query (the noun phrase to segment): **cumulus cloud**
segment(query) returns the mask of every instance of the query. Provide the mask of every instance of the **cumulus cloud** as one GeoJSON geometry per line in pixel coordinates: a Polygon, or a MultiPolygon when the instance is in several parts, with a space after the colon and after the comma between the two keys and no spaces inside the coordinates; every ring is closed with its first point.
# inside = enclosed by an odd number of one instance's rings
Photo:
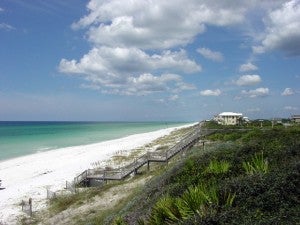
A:
{"type": "Polygon", "coordinates": [[[221,95],[221,91],[218,89],[212,90],[206,89],[208,90],[204,90],[200,92],[200,95],[203,96],[217,96],[221,95]]]}
{"type": "MultiPolygon", "coordinates": [[[[72,24],[72,29],[84,29],[86,40],[92,45],[91,50],[79,59],[61,59],[59,67],[60,72],[70,74],[80,75],[86,82],[83,86],[101,90],[110,93],[133,94],[134,90],[139,91],[137,85],[141,85],[146,94],[160,90],[167,90],[174,93],[185,90],[195,89],[194,85],[184,82],[184,76],[189,73],[196,73],[202,70],[201,66],[191,59],[183,48],[187,45],[193,43],[196,37],[206,31],[206,26],[217,26],[221,27],[241,24],[245,21],[248,11],[256,7],[260,1],[230,1],[192,0],[188,1],[182,0],[167,1],[155,0],[134,0],[130,1],[110,0],[90,0],[87,6],[87,14],[72,24]],[[162,81],[163,85],[156,86],[162,78],[162,74],[170,74],[181,74],[180,81],[173,81],[173,86],[162,81]],[[153,80],[153,88],[140,81],[146,77],[153,80]]],[[[216,52],[206,48],[199,48],[199,53],[212,60],[223,61],[223,56],[220,52],[216,52]]],[[[276,5],[272,3],[267,5],[276,5]]]]}
{"type": "Polygon", "coordinates": [[[154,0],[150,2],[146,0],[120,1],[120,0],[103,1],[91,0],[87,6],[89,13],[77,22],[73,24],[73,28],[88,28],[88,37],[89,41],[97,45],[119,46],[136,47],[144,49],[162,49],[169,48],[180,45],[185,45],[192,42],[194,37],[198,34],[204,32],[206,24],[210,24],[218,26],[225,26],[240,23],[244,20],[244,15],[247,5],[243,4],[225,4],[220,1],[211,1],[205,0],[200,2],[197,0],[186,1],[182,0],[166,1],[154,0]]]}
{"type": "Polygon", "coordinates": [[[165,92],[180,92],[186,90],[187,85],[188,87],[189,85],[191,90],[195,87],[193,85],[184,83],[180,75],[174,74],[163,74],[159,76],[156,76],[152,74],[147,73],[141,74],[137,76],[130,76],[123,78],[106,80],[96,76],[90,76],[85,79],[90,83],[82,87],[103,91],[102,93],[110,94],[127,95],[138,95],[136,96],[146,95],[154,93],[165,92]]]}
{"type": "Polygon", "coordinates": [[[169,81],[176,81],[172,88],[177,92],[194,89],[194,85],[183,82],[181,76],[177,75],[165,74],[161,76],[156,76],[146,71],[159,71],[164,70],[181,72],[186,73],[192,73],[197,71],[201,71],[201,66],[196,64],[194,61],[188,59],[185,50],[175,51],[164,50],[161,55],[156,54],[150,55],[139,49],[135,48],[115,48],[102,46],[104,47],[94,48],[88,53],[82,57],[80,61],[62,59],[59,66],[60,72],[70,74],[77,74],[83,77],[89,83],[84,85],[84,87],[107,90],[108,93],[123,94],[129,94],[131,95],[135,93],[139,95],[139,93],[148,94],[152,92],[168,90],[165,85],[169,81]]]}
{"type": "Polygon", "coordinates": [[[292,0],[285,3],[278,9],[269,12],[268,16],[265,20],[266,26],[267,26],[266,31],[260,45],[252,47],[255,53],[263,53],[270,50],[280,50],[284,52],[288,55],[300,55],[300,28],[300,0],[292,0]]]}
{"type": "Polygon", "coordinates": [[[237,85],[240,86],[248,86],[255,85],[261,82],[261,79],[259,75],[244,75],[240,77],[239,78],[236,82],[237,85]]]}
{"type": "Polygon", "coordinates": [[[243,64],[242,64],[239,69],[240,72],[245,72],[254,71],[258,69],[259,68],[250,62],[247,63],[243,64]]]}
{"type": "Polygon", "coordinates": [[[292,88],[285,88],[285,90],[280,94],[283,96],[289,96],[294,94],[294,92],[292,88]]]}
{"type": "Polygon", "coordinates": [[[258,89],[250,90],[248,91],[244,90],[240,93],[243,93],[241,94],[247,97],[253,98],[260,97],[264,97],[269,95],[269,88],[256,88],[258,89]]]}
{"type": "Polygon", "coordinates": [[[199,53],[204,57],[211,60],[219,62],[223,61],[223,57],[222,53],[215,51],[213,51],[207,48],[198,48],[197,51],[199,53]]]}
{"type": "Polygon", "coordinates": [[[133,74],[145,71],[163,69],[174,70],[186,73],[201,72],[201,66],[188,58],[184,50],[176,51],[163,51],[161,55],[156,54],[150,55],[139,49],[135,48],[113,48],[104,46],[99,48],[93,48],[90,52],[83,56],[80,61],[62,59],[59,66],[60,71],[65,73],[98,74],[106,73],[109,77],[109,74],[133,74]]]}

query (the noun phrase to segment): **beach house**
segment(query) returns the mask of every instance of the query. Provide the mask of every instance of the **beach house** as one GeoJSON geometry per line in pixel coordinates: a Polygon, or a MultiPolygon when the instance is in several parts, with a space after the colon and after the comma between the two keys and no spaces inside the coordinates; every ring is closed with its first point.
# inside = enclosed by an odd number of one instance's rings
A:
{"type": "Polygon", "coordinates": [[[214,117],[214,119],[218,124],[227,125],[237,125],[241,123],[243,119],[243,117],[242,113],[226,112],[222,112],[214,117]]]}
{"type": "Polygon", "coordinates": [[[292,121],[296,123],[300,123],[300,115],[292,115],[291,118],[292,121]]]}

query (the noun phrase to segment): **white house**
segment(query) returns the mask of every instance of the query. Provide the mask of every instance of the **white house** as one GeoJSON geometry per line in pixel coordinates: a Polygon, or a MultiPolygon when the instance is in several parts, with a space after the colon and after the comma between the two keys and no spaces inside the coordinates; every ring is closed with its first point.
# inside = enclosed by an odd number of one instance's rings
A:
{"type": "Polygon", "coordinates": [[[242,113],[227,112],[223,112],[218,115],[215,116],[214,119],[218,124],[227,125],[235,125],[240,124],[240,123],[243,118],[243,117],[242,113]]]}
{"type": "Polygon", "coordinates": [[[300,123],[300,115],[292,115],[291,117],[292,121],[296,123],[300,123]]]}

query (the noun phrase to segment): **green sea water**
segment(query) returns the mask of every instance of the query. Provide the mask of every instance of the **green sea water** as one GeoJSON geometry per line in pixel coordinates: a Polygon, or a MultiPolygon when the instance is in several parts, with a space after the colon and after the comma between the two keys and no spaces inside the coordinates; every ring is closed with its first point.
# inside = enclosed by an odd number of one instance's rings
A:
{"type": "Polygon", "coordinates": [[[45,151],[48,151],[65,147],[84,145],[115,139],[135,134],[149,132],[172,127],[184,125],[186,123],[172,122],[0,122],[0,161],[45,151]]]}

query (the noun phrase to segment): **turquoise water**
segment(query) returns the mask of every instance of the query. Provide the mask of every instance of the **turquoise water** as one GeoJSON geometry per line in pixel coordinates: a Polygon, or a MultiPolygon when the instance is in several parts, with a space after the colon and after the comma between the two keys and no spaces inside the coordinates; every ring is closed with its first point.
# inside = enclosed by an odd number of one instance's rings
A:
{"type": "Polygon", "coordinates": [[[0,161],[8,159],[40,152],[47,151],[64,147],[83,145],[95,143],[119,138],[134,134],[149,132],[161,129],[183,125],[185,123],[155,122],[0,122],[0,161]]]}

